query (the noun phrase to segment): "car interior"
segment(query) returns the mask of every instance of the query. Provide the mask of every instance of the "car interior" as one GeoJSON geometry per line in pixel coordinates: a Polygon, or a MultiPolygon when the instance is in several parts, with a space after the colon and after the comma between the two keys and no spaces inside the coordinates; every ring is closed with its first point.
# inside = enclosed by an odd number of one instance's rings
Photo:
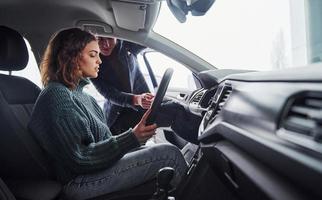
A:
{"type": "MultiPolygon", "coordinates": [[[[174,189],[161,196],[153,195],[157,190],[155,180],[127,190],[116,192],[95,198],[107,200],[118,199],[174,199],[181,200],[206,199],[232,200],[255,199],[279,200],[322,199],[322,64],[318,62],[294,69],[284,69],[273,71],[262,71],[231,69],[218,69],[191,52],[158,34],[152,30],[157,18],[162,4],[167,4],[174,15],[181,22],[186,21],[186,16],[189,12],[196,16],[204,14],[214,2],[199,0],[189,6],[182,0],[169,0],[165,1],[155,0],[38,0],[23,1],[15,0],[1,0],[0,5],[0,71],[0,114],[0,200],[51,200],[65,199],[64,186],[55,180],[51,168],[41,147],[29,132],[27,127],[34,104],[42,88],[26,78],[15,75],[15,71],[21,71],[26,67],[30,58],[26,39],[29,43],[38,64],[51,35],[62,28],[77,27],[91,31],[100,36],[110,36],[139,43],[170,57],[190,69],[198,88],[178,99],[187,106],[189,110],[202,118],[199,128],[194,134],[198,134],[198,145],[186,146],[188,142],[178,136],[172,130],[164,130],[167,140],[181,148],[194,153],[189,163],[189,169],[180,184],[174,189]]],[[[167,85],[159,84],[162,95],[169,95],[167,85]]]]}

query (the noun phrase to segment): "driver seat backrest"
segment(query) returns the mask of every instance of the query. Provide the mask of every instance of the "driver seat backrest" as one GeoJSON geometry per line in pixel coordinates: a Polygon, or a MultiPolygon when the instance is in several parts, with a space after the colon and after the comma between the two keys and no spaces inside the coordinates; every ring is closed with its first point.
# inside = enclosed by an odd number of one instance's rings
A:
{"type": "Polygon", "coordinates": [[[0,179],[0,199],[3,200],[16,200],[12,193],[11,192],[8,188],[6,184],[3,182],[1,178],[0,179]]]}
{"type": "MultiPolygon", "coordinates": [[[[40,92],[40,88],[30,81],[24,78],[10,75],[0,74],[0,161],[1,165],[0,172],[0,176],[4,178],[8,177],[11,178],[48,177],[49,173],[48,169],[42,161],[42,154],[41,150],[27,129],[27,125],[29,121],[33,106],[40,92]]],[[[13,71],[22,70],[27,65],[29,57],[27,47],[23,38],[18,32],[0,25],[0,70],[9,71],[10,74],[13,71]]]]}
{"type": "MultiPolygon", "coordinates": [[[[21,77],[10,75],[12,71],[16,71],[24,69],[28,62],[29,57],[27,47],[23,37],[16,31],[10,28],[4,26],[0,26],[0,70],[9,72],[9,75],[4,74],[0,74],[0,176],[9,186],[12,181],[14,186],[19,181],[23,191],[24,180],[31,188],[30,181],[41,180],[46,180],[44,183],[52,177],[52,174],[47,160],[40,146],[29,132],[27,127],[34,104],[41,90],[40,88],[29,80],[21,77]]],[[[16,187],[10,190],[20,190],[16,187]]]]}

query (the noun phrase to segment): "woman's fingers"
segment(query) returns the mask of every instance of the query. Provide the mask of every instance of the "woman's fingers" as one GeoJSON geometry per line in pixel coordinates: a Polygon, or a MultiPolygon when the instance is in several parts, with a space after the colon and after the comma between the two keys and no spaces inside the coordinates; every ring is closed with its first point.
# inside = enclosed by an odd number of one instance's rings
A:
{"type": "Polygon", "coordinates": [[[148,139],[157,133],[155,133],[157,126],[158,125],[154,124],[145,126],[147,125],[145,125],[147,117],[148,117],[151,111],[151,109],[148,109],[144,114],[141,120],[133,129],[134,134],[135,134],[138,139],[143,141],[148,139]]]}
{"type": "Polygon", "coordinates": [[[154,135],[156,131],[157,125],[155,124],[151,124],[153,125],[143,126],[142,125],[141,134],[143,137],[150,137],[154,135]]]}
{"type": "Polygon", "coordinates": [[[157,126],[156,124],[152,124],[152,125],[145,126],[145,129],[143,130],[148,131],[156,131],[154,130],[158,127],[157,126]]]}
{"type": "Polygon", "coordinates": [[[142,137],[146,138],[149,137],[147,138],[151,137],[156,134],[155,130],[151,130],[153,131],[147,131],[141,134],[142,137]]]}

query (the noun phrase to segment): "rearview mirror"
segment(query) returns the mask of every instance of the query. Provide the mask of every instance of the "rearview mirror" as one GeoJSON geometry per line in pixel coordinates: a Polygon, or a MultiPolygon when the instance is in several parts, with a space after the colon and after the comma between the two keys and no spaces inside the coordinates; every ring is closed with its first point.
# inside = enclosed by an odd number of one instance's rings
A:
{"type": "Polygon", "coordinates": [[[193,16],[201,16],[205,14],[213,4],[216,1],[214,0],[191,0],[191,4],[189,6],[187,2],[189,0],[167,0],[167,4],[169,8],[173,14],[177,19],[179,22],[183,23],[186,21],[186,17],[189,11],[190,11],[193,16]]]}

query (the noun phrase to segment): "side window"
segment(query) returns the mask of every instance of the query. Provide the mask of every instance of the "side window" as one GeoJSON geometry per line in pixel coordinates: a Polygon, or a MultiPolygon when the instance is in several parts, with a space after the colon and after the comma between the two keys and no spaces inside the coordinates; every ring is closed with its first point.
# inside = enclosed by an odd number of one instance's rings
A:
{"type": "MultiPolygon", "coordinates": [[[[26,78],[34,83],[41,88],[42,88],[40,73],[37,62],[36,62],[35,58],[28,41],[25,39],[26,44],[28,49],[29,56],[29,60],[27,65],[23,70],[19,71],[12,71],[12,75],[19,76],[26,78]]],[[[0,71],[0,73],[4,74],[8,74],[8,72],[6,71],[0,71]]]]}
{"type": "MultiPolygon", "coordinates": [[[[191,91],[196,89],[196,85],[194,81],[192,72],[183,65],[180,63],[162,54],[163,53],[152,51],[154,52],[146,52],[144,56],[145,56],[148,61],[158,83],[160,83],[163,74],[167,68],[173,68],[174,72],[170,82],[169,85],[169,89],[180,89],[187,90],[191,91]]],[[[143,56],[138,56],[138,60],[140,65],[141,70],[145,77],[147,82],[148,82],[150,89],[153,88],[149,73],[148,72],[146,65],[144,63],[143,56]]]]}

